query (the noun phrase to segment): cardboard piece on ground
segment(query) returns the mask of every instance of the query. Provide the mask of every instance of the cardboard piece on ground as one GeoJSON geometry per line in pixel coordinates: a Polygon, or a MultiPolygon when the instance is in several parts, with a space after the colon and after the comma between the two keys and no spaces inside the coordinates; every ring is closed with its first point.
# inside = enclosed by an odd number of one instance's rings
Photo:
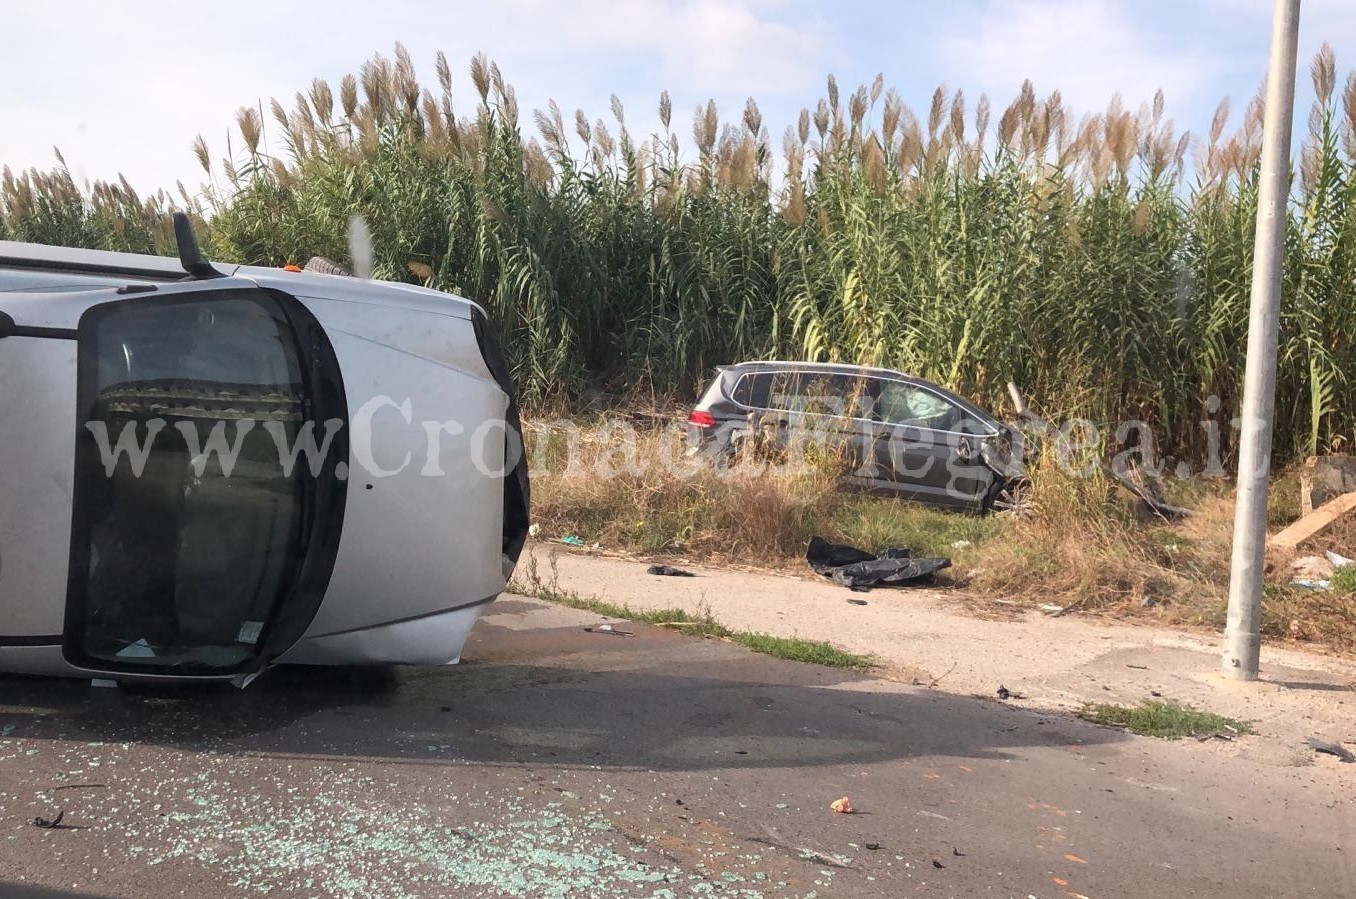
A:
{"type": "Polygon", "coordinates": [[[1333,499],[1304,516],[1267,540],[1270,547],[1281,549],[1292,549],[1329,526],[1339,518],[1356,508],[1356,493],[1347,493],[1333,499]]]}

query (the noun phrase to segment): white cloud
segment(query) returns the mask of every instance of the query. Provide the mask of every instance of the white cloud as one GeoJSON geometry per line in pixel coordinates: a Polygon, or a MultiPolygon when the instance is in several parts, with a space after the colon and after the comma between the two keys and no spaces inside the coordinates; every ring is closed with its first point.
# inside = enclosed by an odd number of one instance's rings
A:
{"type": "Polygon", "coordinates": [[[389,55],[396,40],[407,44],[426,85],[434,85],[433,56],[444,49],[455,70],[459,110],[469,111],[474,97],[465,70],[470,56],[484,50],[517,88],[524,114],[557,98],[563,107],[585,106],[594,117],[606,113],[607,95],[615,90],[628,102],[628,121],[644,134],[658,121],[653,109],[661,87],[674,90],[674,126],[684,133],[691,105],[715,95],[726,113],[737,113],[745,96],[802,95],[822,69],[821,23],[798,19],[781,0],[577,0],[503,0],[495,5],[462,0],[434,5],[420,0],[318,0],[282,5],[266,0],[239,0],[227,5],[185,5],[175,0],[143,0],[136,5],[59,0],[21,0],[5,12],[5,51],[0,58],[0,162],[16,168],[53,166],[52,145],[60,147],[78,178],[114,178],[121,172],[140,188],[168,187],[181,178],[192,188],[204,178],[189,148],[199,131],[220,156],[237,107],[278,97],[285,105],[317,75],[334,83],[378,51],[389,55]]]}
{"type": "MultiPolygon", "coordinates": [[[[560,5],[552,0],[508,0],[501,8],[512,13],[518,27],[527,30],[529,40],[564,43],[579,50],[599,54],[624,54],[655,64],[667,78],[682,78],[683,87],[700,90],[754,93],[782,93],[803,87],[823,56],[822,25],[813,21],[784,22],[785,6],[766,0],[633,0],[622,5],[604,0],[579,0],[570,6],[568,16],[558,16],[560,5]]],[[[596,55],[579,61],[583,66],[605,66],[608,59],[596,55]]]]}
{"type": "Polygon", "coordinates": [[[960,23],[943,38],[941,56],[948,69],[949,80],[982,88],[995,98],[1014,97],[1025,79],[1031,79],[1038,96],[1059,89],[1067,106],[1079,113],[1101,112],[1115,93],[1120,92],[1130,107],[1151,98],[1160,86],[1173,103],[1192,103],[1207,83],[1212,60],[1205,51],[1167,48],[1143,29],[1130,14],[1133,4],[1096,0],[999,0],[990,4],[978,22],[960,23]]]}

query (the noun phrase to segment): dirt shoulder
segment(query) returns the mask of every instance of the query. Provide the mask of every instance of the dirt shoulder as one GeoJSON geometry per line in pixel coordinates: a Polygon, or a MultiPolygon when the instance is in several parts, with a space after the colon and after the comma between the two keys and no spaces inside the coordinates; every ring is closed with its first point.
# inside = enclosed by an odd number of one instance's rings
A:
{"type": "MultiPolygon", "coordinates": [[[[986,620],[963,614],[945,593],[926,590],[878,590],[857,594],[811,573],[766,574],[683,565],[697,577],[665,577],[646,574],[647,562],[610,557],[538,543],[528,548],[540,578],[560,589],[642,610],[677,608],[693,611],[707,609],[724,625],[780,636],[824,640],[849,651],[875,655],[887,676],[953,693],[993,696],[1000,685],[1026,696],[1017,704],[1061,710],[1075,709],[1090,701],[1133,705],[1149,697],[1172,700],[1254,723],[1259,735],[1221,748],[1281,766],[1316,762],[1303,740],[1311,736],[1335,743],[1356,738],[1356,662],[1272,646],[1263,647],[1261,683],[1240,685],[1219,676],[1219,642],[1204,636],[1150,626],[1109,623],[1079,617],[1021,613],[1007,620],[986,620]]],[[[1317,763],[1337,763],[1326,756],[1317,763]]]]}

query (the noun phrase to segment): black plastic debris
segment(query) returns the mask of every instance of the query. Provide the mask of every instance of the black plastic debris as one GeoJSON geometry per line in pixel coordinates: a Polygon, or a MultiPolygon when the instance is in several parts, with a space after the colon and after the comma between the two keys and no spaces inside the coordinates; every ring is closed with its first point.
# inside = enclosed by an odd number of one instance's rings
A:
{"type": "Polygon", "coordinates": [[[678,577],[696,577],[694,573],[668,565],[656,564],[648,567],[647,571],[648,575],[678,577]]]}
{"type": "Polygon", "coordinates": [[[950,557],[913,557],[910,550],[903,548],[890,548],[877,556],[851,546],[830,543],[819,536],[811,537],[806,557],[808,564],[818,573],[854,590],[865,590],[879,586],[898,586],[925,578],[951,565],[950,557]]]}
{"type": "Polygon", "coordinates": [[[1010,690],[1001,684],[996,691],[997,695],[1000,700],[1017,699],[1025,699],[1025,694],[1010,690]]]}
{"type": "Polygon", "coordinates": [[[1329,754],[1339,758],[1342,762],[1349,763],[1356,762],[1356,756],[1340,744],[1328,742],[1312,737],[1306,740],[1307,744],[1317,752],[1329,754]]]}
{"type": "Polygon", "coordinates": [[[60,810],[53,819],[50,820],[40,816],[34,818],[33,823],[36,827],[47,829],[58,829],[64,816],[64,810],[60,810]]]}

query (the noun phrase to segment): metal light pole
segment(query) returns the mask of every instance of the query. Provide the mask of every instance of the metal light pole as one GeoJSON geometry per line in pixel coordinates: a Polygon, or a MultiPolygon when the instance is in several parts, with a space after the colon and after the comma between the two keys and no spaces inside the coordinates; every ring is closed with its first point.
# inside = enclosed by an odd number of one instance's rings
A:
{"type": "Polygon", "coordinates": [[[1227,624],[1224,639],[1223,666],[1226,676],[1241,680],[1257,680],[1259,669],[1261,606],[1266,535],[1269,465],[1272,443],[1278,323],[1286,219],[1300,0],[1275,0],[1265,112],[1243,404],[1227,624]]]}

